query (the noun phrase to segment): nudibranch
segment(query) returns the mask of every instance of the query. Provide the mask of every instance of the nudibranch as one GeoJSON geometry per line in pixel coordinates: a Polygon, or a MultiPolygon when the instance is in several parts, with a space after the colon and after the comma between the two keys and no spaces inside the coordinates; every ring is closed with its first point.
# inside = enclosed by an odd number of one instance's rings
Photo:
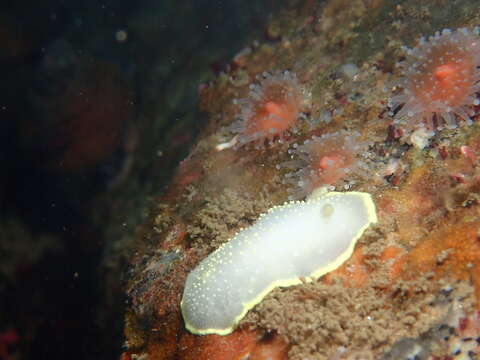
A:
{"type": "Polygon", "coordinates": [[[351,256],[356,242],[370,225],[377,221],[375,206],[370,194],[359,192],[327,192],[323,188],[315,191],[304,201],[287,202],[283,205],[274,207],[260,217],[253,225],[238,232],[233,238],[209,255],[188,275],[181,303],[181,309],[187,330],[197,334],[214,334],[225,335],[233,331],[238,322],[275,287],[285,287],[316,279],[337,268],[351,256]]]}
{"type": "Polygon", "coordinates": [[[478,69],[480,65],[480,38],[478,34],[478,29],[470,30],[466,28],[461,28],[454,31],[446,29],[431,36],[428,40],[421,38],[418,45],[412,49],[407,49],[406,59],[398,64],[401,70],[401,77],[390,85],[392,88],[401,87],[403,91],[393,96],[389,101],[389,106],[394,116],[394,122],[400,124],[409,132],[420,127],[425,127],[430,131],[444,126],[455,127],[459,119],[468,124],[472,124],[473,106],[479,104],[476,93],[480,90],[480,75],[478,69]],[[395,114],[402,104],[404,106],[395,114]]]}

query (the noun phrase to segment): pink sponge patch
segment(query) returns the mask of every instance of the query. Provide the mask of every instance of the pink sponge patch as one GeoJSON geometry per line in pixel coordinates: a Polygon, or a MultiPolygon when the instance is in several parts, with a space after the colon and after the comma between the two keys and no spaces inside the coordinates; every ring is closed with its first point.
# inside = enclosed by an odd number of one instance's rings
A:
{"type": "Polygon", "coordinates": [[[401,125],[406,131],[412,131],[416,128],[425,127],[430,130],[441,128],[445,125],[449,127],[455,127],[460,120],[470,125],[472,121],[470,117],[474,114],[472,105],[478,105],[476,93],[480,90],[478,65],[480,67],[480,39],[477,29],[472,30],[461,28],[454,31],[446,29],[433,35],[427,40],[422,38],[414,49],[407,49],[406,60],[398,64],[402,76],[391,84],[392,89],[399,87],[404,89],[389,100],[389,107],[396,123],[401,125]]]}

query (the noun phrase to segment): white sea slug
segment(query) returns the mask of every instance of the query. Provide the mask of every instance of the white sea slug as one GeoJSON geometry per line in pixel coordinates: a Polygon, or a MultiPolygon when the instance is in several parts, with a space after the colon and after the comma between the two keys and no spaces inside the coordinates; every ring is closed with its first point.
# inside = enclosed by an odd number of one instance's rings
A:
{"type": "Polygon", "coordinates": [[[358,192],[327,192],[323,190],[317,190],[305,201],[289,202],[281,206],[274,207],[264,214],[249,228],[243,229],[230,240],[207,257],[188,275],[181,304],[181,308],[187,329],[196,334],[229,334],[250,309],[258,303],[275,287],[299,284],[303,281],[311,281],[337,268],[351,256],[356,242],[368,226],[377,221],[375,206],[370,194],[358,192]]]}

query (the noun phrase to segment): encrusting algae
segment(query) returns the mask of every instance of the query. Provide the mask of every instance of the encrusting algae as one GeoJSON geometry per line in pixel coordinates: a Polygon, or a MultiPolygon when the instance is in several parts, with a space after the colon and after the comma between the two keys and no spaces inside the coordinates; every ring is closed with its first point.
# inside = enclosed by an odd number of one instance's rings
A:
{"type": "MultiPolygon", "coordinates": [[[[132,258],[124,358],[240,360],[245,359],[396,359],[474,359],[479,353],[480,265],[479,145],[477,68],[479,53],[475,15],[480,13],[480,3],[463,0],[443,3],[440,12],[437,2],[342,0],[331,0],[323,2],[299,1],[273,17],[266,33],[276,33],[275,40],[266,39],[235,56],[234,65],[200,90],[200,105],[212,119],[144,225],[139,229],[140,237],[136,255],[132,258]],[[301,261],[292,265],[293,272],[281,277],[289,268],[288,258],[302,255],[302,233],[307,231],[307,225],[289,225],[296,215],[266,228],[264,237],[256,227],[281,214],[280,207],[259,218],[266,210],[291,198],[302,199],[318,186],[327,186],[340,200],[363,193],[375,206],[377,223],[371,218],[352,234],[345,248],[335,255],[332,248],[325,251],[330,258],[303,270],[301,261]],[[414,44],[413,39],[434,34],[409,51],[401,46],[414,44]],[[287,257],[282,257],[283,242],[289,246],[287,257]],[[239,308],[225,318],[231,306],[239,308]],[[258,278],[268,279],[258,286],[258,278]]],[[[321,251],[335,231],[349,231],[355,214],[349,214],[327,231],[315,228],[307,252],[321,251]]],[[[324,205],[319,214],[334,216],[339,212],[324,205]]],[[[312,223],[322,223],[317,212],[312,223]]]]}

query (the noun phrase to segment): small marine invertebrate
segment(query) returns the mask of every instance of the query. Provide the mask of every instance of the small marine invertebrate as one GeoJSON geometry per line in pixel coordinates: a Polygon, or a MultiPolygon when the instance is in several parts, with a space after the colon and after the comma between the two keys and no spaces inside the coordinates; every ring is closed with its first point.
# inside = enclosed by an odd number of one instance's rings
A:
{"type": "Polygon", "coordinates": [[[370,194],[358,192],[332,192],[328,193],[324,190],[317,190],[305,201],[289,202],[281,206],[273,207],[250,227],[242,230],[232,239],[208,256],[188,275],[181,304],[181,308],[187,329],[196,334],[205,334],[214,333],[222,335],[230,333],[241,318],[266,295],[274,288],[280,286],[289,286],[302,283],[302,279],[310,280],[315,279],[337,268],[351,256],[356,242],[368,226],[377,221],[375,206],[370,194]]]}
{"type": "Polygon", "coordinates": [[[332,185],[356,169],[363,166],[362,161],[355,156],[365,151],[366,145],[358,141],[360,134],[357,132],[350,132],[342,130],[337,132],[325,134],[321,136],[314,136],[310,139],[306,140],[302,145],[295,144],[294,149],[290,149],[289,153],[293,155],[294,159],[277,165],[277,168],[287,168],[295,171],[285,175],[288,183],[292,184],[294,188],[290,190],[292,193],[291,199],[297,199],[303,197],[317,187],[325,185],[332,185]]]}
{"type": "Polygon", "coordinates": [[[412,49],[408,49],[405,61],[399,63],[402,77],[390,84],[391,88],[402,87],[403,91],[389,99],[389,107],[396,123],[400,124],[409,132],[419,127],[425,127],[430,130],[444,126],[455,127],[459,119],[471,125],[472,105],[479,105],[476,94],[480,89],[480,75],[477,68],[480,64],[480,39],[478,35],[478,29],[470,30],[463,27],[454,31],[447,29],[436,33],[427,40],[421,37],[417,46],[412,49]],[[403,105],[399,112],[395,112],[403,105]]]}
{"type": "Polygon", "coordinates": [[[250,84],[250,92],[247,98],[236,100],[236,102],[240,107],[240,111],[238,115],[239,120],[230,127],[231,131],[238,134],[236,142],[238,147],[247,143],[254,142],[259,146],[263,146],[265,141],[269,142],[276,137],[282,139],[285,133],[289,131],[295,130],[295,125],[300,115],[300,109],[302,98],[300,85],[295,74],[288,71],[274,74],[264,73],[258,77],[260,84],[250,84]]]}

